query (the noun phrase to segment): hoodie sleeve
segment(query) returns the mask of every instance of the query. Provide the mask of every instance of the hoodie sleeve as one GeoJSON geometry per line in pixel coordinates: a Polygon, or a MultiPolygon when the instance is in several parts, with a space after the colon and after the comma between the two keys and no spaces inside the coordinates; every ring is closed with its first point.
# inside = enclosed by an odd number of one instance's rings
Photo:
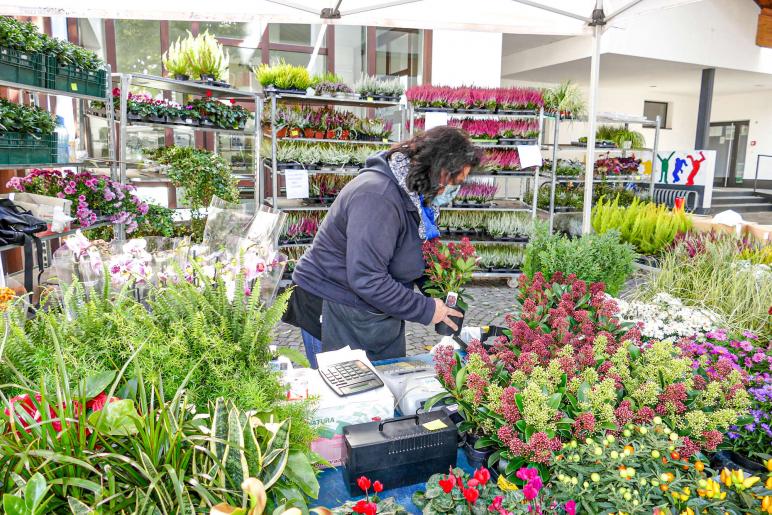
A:
{"type": "Polygon", "coordinates": [[[386,314],[400,319],[427,325],[431,323],[435,307],[434,300],[404,286],[392,278],[388,270],[399,236],[401,223],[397,206],[374,193],[363,193],[352,198],[348,206],[346,234],[347,238],[346,261],[347,278],[350,288],[365,302],[386,314]]]}

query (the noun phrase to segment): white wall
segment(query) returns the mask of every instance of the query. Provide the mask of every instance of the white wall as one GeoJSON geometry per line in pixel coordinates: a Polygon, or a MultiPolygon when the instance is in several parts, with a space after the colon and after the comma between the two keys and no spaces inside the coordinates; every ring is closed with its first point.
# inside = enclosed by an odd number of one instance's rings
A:
{"type": "MultiPolygon", "coordinates": [[[[754,178],[758,153],[772,155],[772,91],[759,91],[761,92],[718,96],[713,98],[711,117],[711,122],[750,120],[744,175],[746,181],[754,178]],[[752,145],[755,140],[756,144],[752,145]]],[[[766,180],[772,180],[772,158],[762,158],[759,163],[759,179],[766,180]]]]}
{"type": "Polygon", "coordinates": [[[434,30],[432,45],[432,84],[457,86],[473,84],[479,86],[495,87],[500,85],[501,77],[502,33],[443,30],[434,30]]]}

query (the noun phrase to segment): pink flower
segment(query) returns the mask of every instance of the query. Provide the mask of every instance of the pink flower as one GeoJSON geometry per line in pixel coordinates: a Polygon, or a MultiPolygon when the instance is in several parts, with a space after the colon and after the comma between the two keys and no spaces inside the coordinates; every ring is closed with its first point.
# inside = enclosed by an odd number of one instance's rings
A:
{"type": "Polygon", "coordinates": [[[567,515],[575,515],[576,513],[576,502],[573,500],[569,500],[569,501],[565,503],[565,510],[567,515]]]}
{"type": "Polygon", "coordinates": [[[530,483],[529,483],[524,486],[523,491],[524,497],[527,501],[531,501],[535,499],[538,495],[539,491],[540,490],[530,483]]]}

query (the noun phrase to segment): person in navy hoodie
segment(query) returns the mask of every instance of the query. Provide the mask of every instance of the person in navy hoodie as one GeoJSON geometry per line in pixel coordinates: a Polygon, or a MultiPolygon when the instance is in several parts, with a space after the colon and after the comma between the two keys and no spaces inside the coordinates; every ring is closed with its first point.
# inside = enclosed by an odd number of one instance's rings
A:
{"type": "Polygon", "coordinates": [[[311,247],[298,262],[293,273],[294,290],[284,320],[302,329],[309,362],[316,368],[315,353],[346,347],[365,350],[370,361],[405,356],[405,320],[426,325],[444,322],[455,329],[456,325],[448,317],[461,314],[446,306],[443,300],[430,298],[414,289],[424,274],[425,265],[422,254],[422,242],[440,236],[435,221],[439,207],[449,204],[472,169],[480,164],[481,151],[473,145],[464,130],[444,126],[431,129],[370,157],[356,178],[343,188],[322,223],[311,247]]]}

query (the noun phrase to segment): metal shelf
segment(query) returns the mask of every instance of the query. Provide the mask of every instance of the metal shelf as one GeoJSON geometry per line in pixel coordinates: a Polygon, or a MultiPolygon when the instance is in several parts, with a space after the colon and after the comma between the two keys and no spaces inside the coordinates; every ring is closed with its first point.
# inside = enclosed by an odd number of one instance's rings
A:
{"type": "MultiPolygon", "coordinates": [[[[95,160],[91,161],[72,163],[55,163],[33,164],[0,164],[0,170],[17,169],[49,168],[77,168],[90,166],[94,166],[94,162],[99,160],[95,160]]],[[[104,161],[109,162],[106,158],[104,161]]]]}
{"type": "MultiPolygon", "coordinates": [[[[486,240],[478,240],[470,239],[469,242],[473,245],[497,245],[510,246],[527,245],[529,242],[529,240],[517,241],[495,240],[496,239],[486,240]]],[[[458,243],[462,240],[450,238],[445,237],[441,237],[439,241],[446,243],[458,243]]]]}
{"type": "Polygon", "coordinates": [[[320,96],[314,96],[286,93],[282,93],[270,90],[264,89],[263,93],[266,98],[275,97],[279,103],[290,103],[314,105],[327,105],[332,104],[337,105],[355,107],[376,108],[399,107],[401,102],[397,101],[387,101],[332,97],[320,96]]]}
{"type": "Polygon", "coordinates": [[[498,178],[521,177],[533,177],[537,170],[535,169],[532,171],[507,171],[503,173],[477,173],[473,172],[468,175],[467,179],[474,178],[498,178]]]}
{"type": "Polygon", "coordinates": [[[485,112],[466,113],[464,112],[437,111],[427,110],[419,108],[414,108],[415,115],[424,115],[428,112],[434,112],[443,113],[447,115],[449,119],[486,119],[509,118],[539,118],[540,114],[538,110],[522,110],[511,113],[485,112]]]}
{"type": "MultiPolygon", "coordinates": [[[[258,94],[254,92],[195,83],[191,81],[184,81],[176,80],[172,78],[153,76],[142,74],[127,74],[130,78],[130,84],[133,86],[138,86],[166,91],[186,93],[197,95],[204,95],[208,92],[211,92],[211,96],[216,98],[233,99],[241,99],[254,101],[258,94]]],[[[112,81],[120,81],[121,74],[112,74],[112,81]]],[[[97,100],[104,100],[104,98],[100,98],[97,100]]]]}
{"type": "Polygon", "coordinates": [[[287,243],[283,244],[278,244],[279,248],[293,248],[310,247],[312,243],[287,243]]]}
{"type": "Polygon", "coordinates": [[[106,97],[102,96],[95,96],[72,92],[58,90],[18,83],[2,80],[0,80],[0,87],[6,87],[14,89],[22,90],[41,93],[49,95],[58,95],[81,99],[85,100],[104,101],[106,97]]]}
{"type": "MultiPolygon", "coordinates": [[[[312,143],[325,144],[323,143],[342,144],[365,145],[389,145],[395,143],[391,141],[374,141],[352,140],[325,139],[307,138],[301,137],[297,138],[287,137],[282,138],[277,138],[277,142],[291,142],[312,143]]],[[[270,138],[271,134],[264,134],[264,136],[270,138]]]]}
{"type": "Polygon", "coordinates": [[[521,272],[473,272],[472,275],[473,278],[484,278],[488,279],[499,278],[516,278],[523,274],[521,272]]]}
{"type": "MultiPolygon", "coordinates": [[[[621,183],[625,184],[630,183],[649,183],[651,178],[638,175],[633,176],[602,177],[594,176],[593,179],[593,183],[621,183]]],[[[555,182],[558,183],[571,183],[569,182],[583,183],[585,179],[584,175],[578,175],[576,176],[557,176],[555,182]]],[[[550,179],[551,176],[548,171],[545,175],[545,179],[550,179]]]]}
{"type": "MultiPolygon", "coordinates": [[[[253,132],[252,129],[245,129],[241,130],[227,129],[215,127],[207,127],[195,125],[163,123],[144,121],[133,121],[129,120],[128,127],[137,126],[144,126],[156,128],[186,129],[225,134],[245,136],[251,136],[253,132]]],[[[105,117],[92,113],[87,113],[87,116],[98,119],[105,120],[107,119],[105,117]]],[[[116,117],[115,122],[116,124],[120,124],[123,122],[116,117]]]]}
{"type": "Polygon", "coordinates": [[[492,149],[517,150],[518,146],[535,146],[538,144],[538,140],[535,138],[531,139],[527,139],[522,143],[508,145],[496,144],[492,144],[476,143],[473,141],[474,146],[484,149],[492,149]]]}
{"type": "Polygon", "coordinates": [[[520,201],[514,200],[496,200],[491,207],[469,207],[471,208],[449,206],[441,208],[442,210],[465,211],[480,211],[491,212],[514,211],[531,211],[532,207],[520,201]]]}
{"type": "Polygon", "coordinates": [[[329,210],[330,206],[328,205],[305,205],[302,200],[281,198],[277,198],[276,206],[274,205],[271,198],[267,198],[265,201],[267,205],[281,210],[294,211],[324,211],[329,210]]]}
{"type": "MultiPolygon", "coordinates": [[[[615,147],[595,147],[595,152],[628,152],[632,153],[639,152],[650,152],[653,150],[649,148],[635,148],[627,149],[615,147]]],[[[587,146],[568,144],[558,144],[558,150],[587,150],[587,146]]],[[[549,143],[542,144],[542,149],[545,150],[552,149],[555,144],[549,143]]]]}
{"type": "MultiPolygon", "coordinates": [[[[80,230],[89,230],[98,228],[113,224],[107,221],[96,223],[87,227],[75,227],[61,233],[57,233],[47,234],[38,238],[42,241],[47,241],[62,238],[73,234],[80,230]]],[[[22,247],[23,245],[12,244],[14,245],[8,245],[0,246],[0,252],[22,247]]]]}

